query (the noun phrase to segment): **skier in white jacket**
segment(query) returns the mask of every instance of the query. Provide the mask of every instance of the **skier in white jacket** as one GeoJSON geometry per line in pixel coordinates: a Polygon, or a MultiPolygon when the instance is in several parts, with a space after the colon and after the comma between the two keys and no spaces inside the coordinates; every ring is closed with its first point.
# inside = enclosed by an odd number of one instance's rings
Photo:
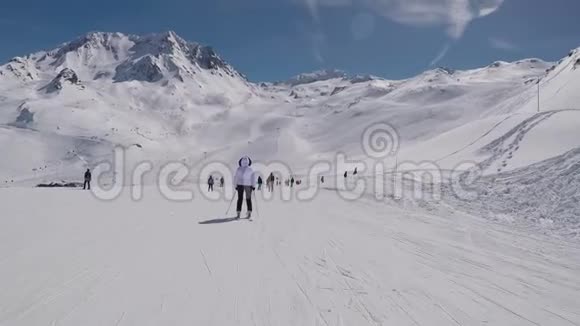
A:
{"type": "Polygon", "coordinates": [[[256,175],[251,167],[252,161],[248,156],[244,156],[239,160],[238,164],[239,166],[236,172],[234,179],[234,184],[236,188],[238,197],[237,204],[237,218],[241,218],[240,217],[243,201],[244,193],[246,198],[247,212],[246,218],[251,218],[252,209],[252,205],[251,196],[252,192],[255,188],[256,180],[256,175]]]}

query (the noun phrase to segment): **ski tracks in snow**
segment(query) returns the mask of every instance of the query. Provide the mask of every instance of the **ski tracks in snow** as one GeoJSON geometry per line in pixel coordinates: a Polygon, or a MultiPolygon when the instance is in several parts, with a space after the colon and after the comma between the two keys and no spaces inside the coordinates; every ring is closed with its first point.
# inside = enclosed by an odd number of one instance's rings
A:
{"type": "MultiPolygon", "coordinates": [[[[381,203],[364,200],[353,202],[340,200],[333,192],[323,192],[311,202],[260,201],[261,216],[251,223],[198,224],[191,216],[192,208],[203,217],[217,216],[216,202],[197,201],[193,204],[181,205],[151,198],[136,205],[120,201],[91,207],[89,217],[80,218],[74,209],[61,211],[59,215],[35,218],[32,209],[26,217],[43,228],[19,228],[25,224],[3,223],[8,229],[0,232],[15,232],[23,242],[10,247],[19,249],[12,257],[8,251],[0,275],[0,325],[49,325],[53,326],[94,325],[330,325],[466,326],[475,325],[534,325],[569,326],[580,325],[579,303],[580,248],[553,241],[548,241],[465,215],[439,216],[407,211],[381,203]],[[50,253],[52,258],[40,259],[50,253]]],[[[55,204],[70,202],[69,193],[48,192],[48,202],[55,204]]],[[[23,219],[20,206],[15,210],[8,207],[4,216],[23,219]]],[[[72,201],[91,206],[93,198],[78,197],[72,201]]]]}

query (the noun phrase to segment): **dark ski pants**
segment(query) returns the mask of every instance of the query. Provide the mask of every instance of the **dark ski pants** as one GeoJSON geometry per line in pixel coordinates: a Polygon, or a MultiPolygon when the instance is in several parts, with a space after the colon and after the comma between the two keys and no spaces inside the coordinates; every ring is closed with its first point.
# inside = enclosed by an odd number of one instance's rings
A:
{"type": "Polygon", "coordinates": [[[86,190],[88,186],[88,190],[90,190],[91,189],[90,180],[85,180],[83,187],[83,190],[86,190]]]}
{"type": "Polygon", "coordinates": [[[208,190],[209,192],[213,192],[214,188],[213,189],[213,184],[208,184],[208,190]]]}
{"type": "Polygon", "coordinates": [[[245,194],[246,200],[247,210],[251,212],[252,210],[252,200],[251,202],[252,187],[250,186],[237,186],[237,197],[238,195],[237,204],[237,212],[241,212],[242,208],[243,200],[244,192],[245,194]]]}

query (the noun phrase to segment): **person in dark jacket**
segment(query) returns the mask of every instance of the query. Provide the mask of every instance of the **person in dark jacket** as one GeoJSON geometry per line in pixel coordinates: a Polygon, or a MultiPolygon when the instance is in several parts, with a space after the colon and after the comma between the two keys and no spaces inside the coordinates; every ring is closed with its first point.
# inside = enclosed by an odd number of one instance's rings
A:
{"type": "Polygon", "coordinates": [[[273,192],[274,188],[275,178],[272,172],[269,177],[267,179],[267,187],[269,192],[273,192]]]}
{"type": "Polygon", "coordinates": [[[295,180],[293,176],[290,181],[290,187],[293,187],[295,182],[295,180]]]}
{"type": "Polygon", "coordinates": [[[358,174],[358,170],[356,166],[355,169],[353,173],[353,175],[357,175],[358,174]]]}
{"type": "Polygon", "coordinates": [[[208,192],[213,192],[214,181],[213,176],[210,175],[208,179],[208,192]]]}
{"type": "Polygon", "coordinates": [[[260,175],[257,180],[258,190],[262,190],[261,189],[263,183],[263,181],[260,175]]]}
{"type": "Polygon", "coordinates": [[[90,169],[87,169],[84,175],[84,181],[83,190],[90,190],[91,188],[91,181],[92,177],[90,169]]]}
{"type": "Polygon", "coordinates": [[[220,179],[220,188],[223,188],[224,186],[225,181],[223,175],[220,179]]]}
{"type": "Polygon", "coordinates": [[[348,177],[348,173],[346,170],[344,173],[344,178],[346,179],[348,177]]]}

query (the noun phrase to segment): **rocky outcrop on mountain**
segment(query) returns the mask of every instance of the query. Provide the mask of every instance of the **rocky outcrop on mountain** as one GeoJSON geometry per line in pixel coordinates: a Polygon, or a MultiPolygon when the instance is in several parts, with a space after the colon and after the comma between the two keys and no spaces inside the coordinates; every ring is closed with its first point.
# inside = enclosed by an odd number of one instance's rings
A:
{"type": "Polygon", "coordinates": [[[373,80],[377,79],[377,78],[371,75],[356,75],[347,79],[352,83],[352,84],[368,82],[373,80]]]}
{"type": "Polygon", "coordinates": [[[163,73],[161,69],[154,58],[148,55],[141,58],[134,62],[128,61],[120,65],[116,69],[116,73],[112,80],[118,82],[129,81],[136,80],[134,81],[156,82],[164,78],[163,73]]]}
{"type": "Polygon", "coordinates": [[[14,78],[19,81],[24,82],[34,81],[34,80],[38,79],[38,73],[35,66],[26,58],[19,57],[15,57],[6,64],[0,67],[0,77],[14,78]]]}
{"type": "Polygon", "coordinates": [[[49,84],[42,88],[44,90],[48,93],[52,93],[57,92],[63,89],[66,84],[80,86],[82,86],[80,81],[75,71],[66,67],[65,69],[61,70],[60,72],[49,84]]]}

